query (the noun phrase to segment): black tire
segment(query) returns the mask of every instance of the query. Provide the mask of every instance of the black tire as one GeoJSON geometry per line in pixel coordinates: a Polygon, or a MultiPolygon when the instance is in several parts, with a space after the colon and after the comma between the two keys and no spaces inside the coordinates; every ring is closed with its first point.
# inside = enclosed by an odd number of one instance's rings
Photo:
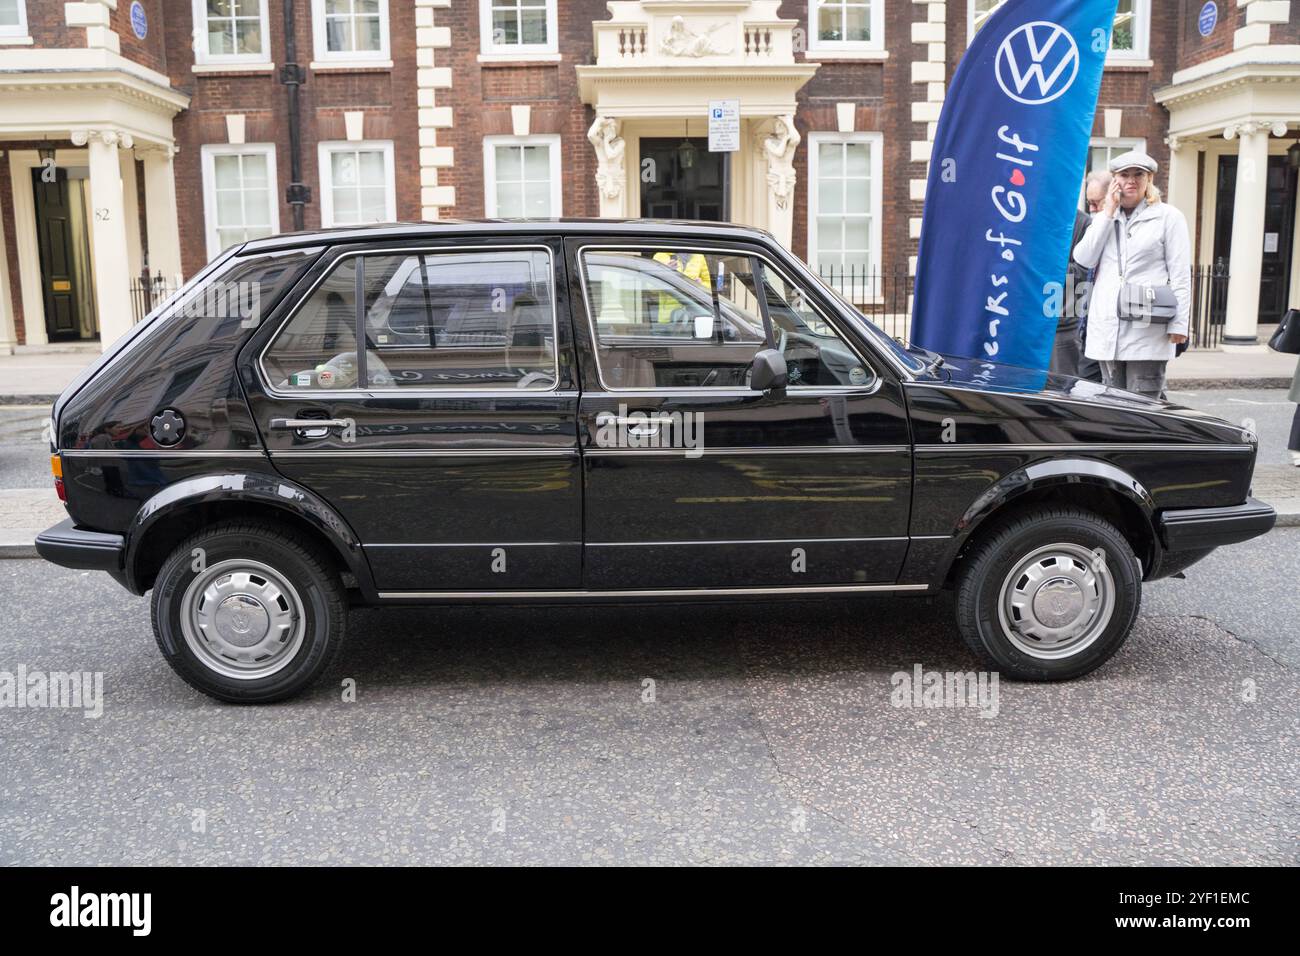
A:
{"type": "MultiPolygon", "coordinates": [[[[1091,512],[1065,507],[1045,507],[1018,515],[991,530],[964,559],[957,580],[956,618],[964,642],[992,669],[1012,679],[1031,681],[1055,681],[1076,678],[1095,670],[1117,652],[1127,638],[1141,604],[1141,566],[1128,541],[1114,526],[1091,512]],[[1077,650],[1071,651],[1069,642],[1062,642],[1057,659],[1045,659],[1020,649],[1022,645],[1035,643],[1033,638],[1021,634],[1014,620],[1010,629],[1003,622],[1004,615],[1009,620],[1020,612],[1002,613],[1002,589],[1012,572],[1037,552],[1059,544],[1104,553],[1105,566],[1115,598],[1108,623],[1083,632],[1077,650]]],[[[1046,643],[1038,653],[1051,652],[1054,646],[1046,643]]],[[[1105,616],[1097,613],[1093,619],[1100,622],[1105,616]]],[[[1028,580],[1024,575],[1016,575],[1019,582],[1028,580]]]]}
{"type": "MultiPolygon", "coordinates": [[[[338,573],[305,541],[282,527],[254,522],[228,522],[197,533],[176,548],[160,569],[151,598],[152,622],[157,643],[169,665],[190,685],[218,700],[242,704],[269,703],[290,698],[309,686],[333,661],[346,635],[347,607],[338,573]],[[219,669],[228,665],[218,653],[204,651],[205,640],[197,640],[198,652],[186,638],[181,622],[187,591],[200,575],[246,560],[264,566],[289,586],[280,615],[302,622],[291,629],[295,641],[282,641],[283,650],[266,655],[279,669],[264,676],[230,676],[219,669]],[[195,549],[202,549],[202,561],[196,559],[195,549]]],[[[204,583],[196,584],[196,595],[203,591],[204,583]]]]}

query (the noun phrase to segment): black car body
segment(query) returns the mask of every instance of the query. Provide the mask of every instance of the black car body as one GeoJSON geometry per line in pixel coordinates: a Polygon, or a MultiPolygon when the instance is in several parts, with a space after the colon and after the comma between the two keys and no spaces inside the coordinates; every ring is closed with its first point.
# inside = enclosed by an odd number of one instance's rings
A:
{"type": "MultiPolygon", "coordinates": [[[[286,633],[317,617],[340,633],[337,611],[307,599],[319,591],[337,604],[673,599],[878,592],[923,594],[956,584],[963,635],[987,658],[1016,677],[1069,678],[1101,664],[1128,632],[1123,598],[1145,582],[1179,572],[1215,549],[1268,531],[1274,511],[1249,497],[1257,440],[1247,431],[1199,412],[1043,372],[936,356],[896,344],[825,287],[767,234],[733,225],[603,221],[420,223],[282,236],[230,249],[66,389],[53,408],[54,451],[70,518],[37,538],[40,554],[61,566],[105,570],[136,595],[153,589],[160,647],[189,681],[227,700],[270,700],[301,688],[330,655],[263,674],[227,639],[274,622],[286,633]],[[244,594],[226,578],[204,579],[207,600],[183,579],[205,532],[231,528],[252,552],[259,533],[277,533],[315,561],[244,594]],[[1114,618],[1077,651],[1054,656],[998,645],[998,623],[1014,632],[1022,612],[1049,623],[1078,609],[1088,618],[1114,618]],[[1052,581],[1017,593],[999,559],[1014,562],[1044,527],[1069,546],[1029,568],[1052,581]],[[224,675],[213,685],[201,667],[205,635],[221,632],[224,675]],[[1087,554],[1097,553],[1113,595],[1094,604],[1087,554]],[[695,449],[662,441],[696,421],[706,439],[695,449]],[[175,620],[184,593],[196,638],[175,620]],[[181,575],[168,590],[159,575],[181,575]]],[[[261,642],[258,654],[310,656],[311,634],[288,649],[261,642]]]]}

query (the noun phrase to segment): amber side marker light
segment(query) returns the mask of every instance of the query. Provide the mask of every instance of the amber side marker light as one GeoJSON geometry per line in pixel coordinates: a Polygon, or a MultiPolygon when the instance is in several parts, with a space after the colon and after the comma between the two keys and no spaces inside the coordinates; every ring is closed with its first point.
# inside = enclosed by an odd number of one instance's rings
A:
{"type": "Polygon", "coordinates": [[[62,467],[61,456],[57,454],[51,454],[51,469],[54,477],[55,489],[60,501],[66,504],[66,493],[63,478],[63,471],[62,467]]]}

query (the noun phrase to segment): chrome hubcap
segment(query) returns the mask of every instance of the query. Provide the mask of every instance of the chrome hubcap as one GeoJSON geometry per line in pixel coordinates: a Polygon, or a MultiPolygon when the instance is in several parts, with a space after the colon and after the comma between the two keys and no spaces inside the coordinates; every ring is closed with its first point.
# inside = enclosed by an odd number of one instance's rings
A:
{"type": "Polygon", "coordinates": [[[302,602],[295,588],[274,569],[257,561],[234,559],[216,563],[197,575],[184,592],[181,604],[180,623],[187,645],[202,663],[219,674],[237,679],[256,679],[270,676],[285,667],[301,648],[306,630],[302,602]]]}
{"type": "Polygon", "coordinates": [[[1062,659],[1081,652],[1104,632],[1113,614],[1116,600],[1116,586],[1103,550],[1094,551],[1077,544],[1059,543],[1037,549],[1017,563],[1003,581],[999,601],[999,619],[1008,639],[1022,652],[1039,659],[1062,659]]]}

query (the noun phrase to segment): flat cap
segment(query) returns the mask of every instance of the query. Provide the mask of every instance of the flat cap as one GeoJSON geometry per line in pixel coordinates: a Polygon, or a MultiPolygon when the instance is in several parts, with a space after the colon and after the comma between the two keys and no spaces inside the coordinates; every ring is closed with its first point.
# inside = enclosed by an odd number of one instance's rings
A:
{"type": "Polygon", "coordinates": [[[1131,150],[1115,157],[1109,162],[1109,170],[1113,173],[1117,173],[1123,170],[1133,168],[1141,168],[1152,174],[1156,173],[1158,169],[1158,164],[1151,156],[1140,150],[1131,150]]]}

